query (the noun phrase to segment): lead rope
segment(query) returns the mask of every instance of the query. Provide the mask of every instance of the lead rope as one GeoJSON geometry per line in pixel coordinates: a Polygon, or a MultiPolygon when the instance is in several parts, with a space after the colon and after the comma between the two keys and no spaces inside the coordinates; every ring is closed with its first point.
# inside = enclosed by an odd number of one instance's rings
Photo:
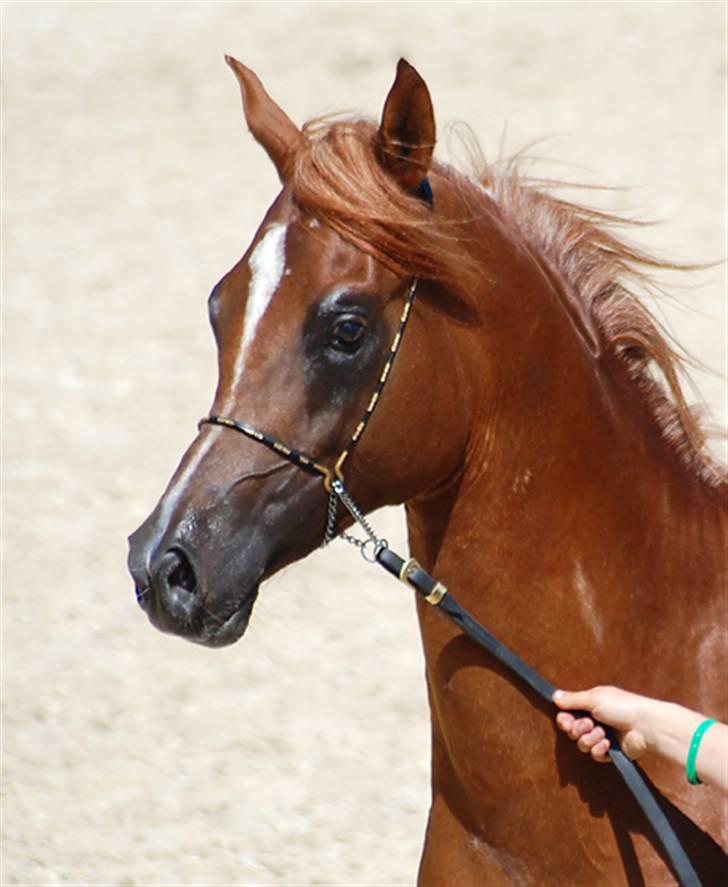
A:
{"type": "MultiPolygon", "coordinates": [[[[339,534],[343,540],[358,547],[365,561],[377,563],[443,613],[474,641],[484,648],[549,704],[553,704],[554,686],[474,619],[448,592],[447,587],[427,573],[414,558],[404,559],[390,549],[386,540],[378,537],[342,482],[338,479],[331,483],[327,522],[324,545],[336,538],[335,530],[337,499],[342,503],[367,536],[365,541],[346,533],[339,534]],[[366,553],[368,544],[372,546],[371,554],[366,553]]],[[[702,883],[673,828],[649,787],[639,766],[624,753],[613,730],[595,720],[595,725],[601,726],[610,740],[609,756],[625,784],[650,824],[679,882],[682,887],[702,887],[702,883]]],[[[578,718],[587,712],[573,712],[578,718]]]]}

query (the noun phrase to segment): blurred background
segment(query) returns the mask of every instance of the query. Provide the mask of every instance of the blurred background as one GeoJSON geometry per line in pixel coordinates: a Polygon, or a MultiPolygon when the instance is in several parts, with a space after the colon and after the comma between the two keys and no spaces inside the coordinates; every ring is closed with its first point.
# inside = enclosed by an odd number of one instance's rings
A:
{"type": "MultiPolygon", "coordinates": [[[[2,8],[3,414],[3,802],[2,884],[35,885],[405,885],[414,883],[428,805],[429,733],[420,648],[411,597],[340,543],[287,570],[264,587],[245,640],[226,651],[208,651],[155,632],[136,605],[125,565],[127,535],[151,509],[212,399],[216,361],[204,303],[213,284],[240,257],[277,190],[276,174],[243,125],[237,84],[222,59],[229,52],[253,68],[294,121],[340,109],[378,115],[400,55],[415,64],[430,86],[439,125],[439,159],[458,163],[457,124],[468,122],[490,160],[536,142],[533,172],[621,189],[586,195],[601,206],[661,224],[636,232],[641,245],[680,262],[712,263],[726,258],[725,4],[716,2],[546,3],[5,3],[2,8]]],[[[725,425],[725,267],[720,265],[664,282],[674,298],[657,308],[679,341],[707,366],[692,377],[716,424],[725,425]]],[[[374,519],[396,548],[406,547],[400,512],[390,509],[374,519]]]]}

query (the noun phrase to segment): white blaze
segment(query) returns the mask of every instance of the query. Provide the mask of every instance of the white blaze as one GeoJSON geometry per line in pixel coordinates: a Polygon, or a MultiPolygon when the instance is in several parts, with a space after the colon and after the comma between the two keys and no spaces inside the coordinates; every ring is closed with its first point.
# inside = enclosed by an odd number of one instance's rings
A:
{"type": "MultiPolygon", "coordinates": [[[[285,243],[287,226],[276,222],[270,226],[250,257],[251,278],[244,319],[242,340],[236,357],[233,381],[230,391],[233,396],[244,370],[246,355],[254,339],[257,327],[279,285],[285,269],[285,243]]],[[[176,505],[184,494],[192,478],[218,436],[219,428],[206,427],[206,434],[200,436],[194,444],[194,454],[190,451],[188,464],[170,486],[163,499],[159,517],[159,527],[166,527],[176,505]]],[[[232,405],[228,402],[221,411],[225,415],[232,405]]]]}
{"type": "MultiPolygon", "coordinates": [[[[242,340],[236,357],[231,395],[235,392],[243,372],[247,353],[254,338],[257,326],[279,284],[285,269],[285,242],[287,226],[277,223],[270,226],[250,257],[251,278],[244,319],[242,340]]],[[[220,430],[209,428],[207,434],[196,442],[196,451],[183,471],[168,491],[164,499],[160,521],[165,524],[177,502],[184,493],[192,477],[211,447],[217,436],[214,432],[220,430]]],[[[232,405],[227,403],[222,411],[225,415],[232,405]]]]}
{"type": "Polygon", "coordinates": [[[279,285],[285,269],[285,243],[287,226],[279,223],[270,226],[266,233],[253,252],[249,261],[251,276],[244,320],[242,341],[236,359],[232,389],[235,390],[244,370],[246,357],[255,336],[257,327],[279,285]]]}
{"type": "MultiPolygon", "coordinates": [[[[197,438],[193,446],[197,449],[193,456],[190,452],[189,460],[184,470],[169,487],[162,500],[157,524],[161,534],[168,525],[174,510],[181,498],[185,493],[188,485],[195,472],[210,448],[220,429],[209,426],[205,426],[207,433],[197,438]]],[[[149,563],[153,555],[153,550],[149,549],[147,566],[149,570],[149,563]]]]}

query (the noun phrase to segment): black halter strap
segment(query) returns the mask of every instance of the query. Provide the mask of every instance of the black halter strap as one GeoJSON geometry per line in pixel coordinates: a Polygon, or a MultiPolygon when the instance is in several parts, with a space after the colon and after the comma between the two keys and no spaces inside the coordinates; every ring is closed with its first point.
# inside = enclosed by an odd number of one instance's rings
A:
{"type": "Polygon", "coordinates": [[[427,203],[432,206],[434,203],[434,197],[431,185],[427,177],[424,177],[422,180],[418,189],[418,196],[427,203]]]}
{"type": "Polygon", "coordinates": [[[370,420],[378,403],[400,347],[417,289],[417,278],[414,278],[409,286],[397,329],[377,383],[366,408],[349,441],[339,455],[332,468],[325,467],[319,460],[292,446],[287,445],[275,437],[245,422],[221,415],[210,415],[200,420],[198,427],[208,424],[230,428],[267,447],[309,474],[322,477],[325,488],[330,494],[332,481],[336,478],[343,482],[343,465],[354,450],[370,420]]]}
{"type": "Polygon", "coordinates": [[[330,476],[330,470],[302,451],[288,446],[272,436],[256,428],[248,423],[239,421],[225,416],[215,415],[210,415],[198,421],[198,429],[207,424],[220,426],[232,429],[265,446],[283,457],[305,472],[315,476],[323,476],[325,480],[330,476]]]}

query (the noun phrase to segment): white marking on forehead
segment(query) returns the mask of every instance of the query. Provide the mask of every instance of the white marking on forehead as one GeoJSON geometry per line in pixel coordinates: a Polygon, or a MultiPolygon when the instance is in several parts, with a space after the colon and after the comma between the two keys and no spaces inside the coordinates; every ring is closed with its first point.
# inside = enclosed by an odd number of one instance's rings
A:
{"type": "Polygon", "coordinates": [[[243,361],[246,352],[254,338],[257,326],[278,286],[285,270],[285,243],[287,226],[282,224],[272,224],[253,252],[250,259],[251,278],[245,314],[242,350],[243,361]]]}
{"type": "MultiPolygon", "coordinates": [[[[242,340],[236,357],[229,397],[233,399],[244,370],[247,354],[254,339],[257,327],[279,285],[285,269],[285,244],[287,225],[276,223],[270,226],[254,250],[249,261],[251,275],[244,319],[242,340]]],[[[232,407],[228,401],[224,408],[228,410],[232,407]]]]}

